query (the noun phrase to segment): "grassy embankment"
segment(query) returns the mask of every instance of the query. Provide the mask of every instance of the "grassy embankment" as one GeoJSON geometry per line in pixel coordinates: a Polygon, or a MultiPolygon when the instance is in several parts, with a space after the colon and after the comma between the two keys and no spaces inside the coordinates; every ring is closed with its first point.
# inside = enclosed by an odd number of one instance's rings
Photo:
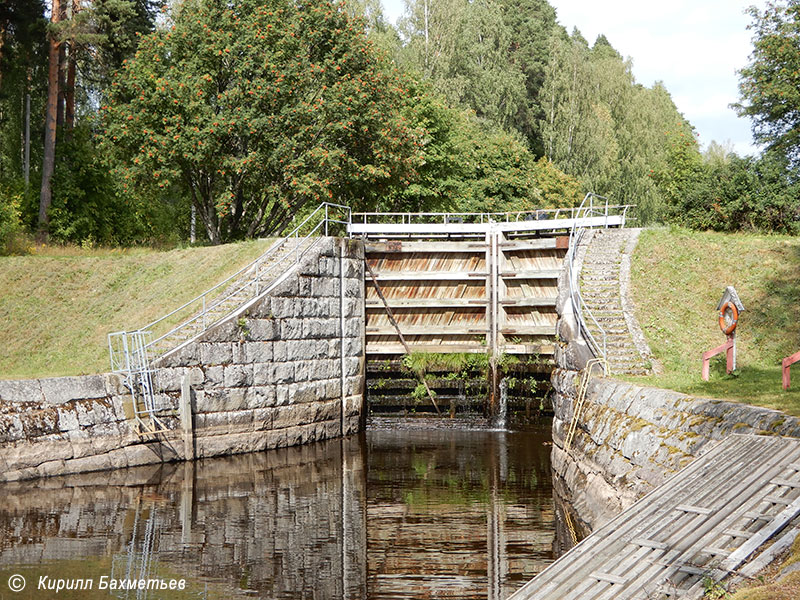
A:
{"type": "MultiPolygon", "coordinates": [[[[781,358],[800,350],[800,239],[784,236],[705,233],[672,228],[643,231],[632,262],[632,286],[637,316],[653,353],[663,363],[664,375],[632,379],[637,382],[676,390],[692,395],[734,400],[780,410],[800,417],[800,363],[795,368],[793,384],[787,393],[781,388],[781,358]],[[724,354],[712,359],[710,382],[703,382],[700,376],[701,353],[726,341],[717,324],[716,306],[726,285],[734,285],[747,311],[739,316],[737,372],[726,376],[724,354]]],[[[793,573],[776,582],[776,577],[782,569],[800,560],[800,542],[799,538],[781,564],[775,565],[759,578],[733,593],[716,586],[705,595],[708,600],[791,600],[800,598],[800,572],[793,573]]]]}
{"type": "Polygon", "coordinates": [[[43,248],[28,256],[0,257],[0,379],[9,379],[99,373],[109,370],[107,336],[109,332],[140,327],[181,305],[237,271],[265,251],[272,242],[265,240],[218,246],[164,251],[148,249],[113,249],[83,250],[79,248],[43,248]]]}
{"type": "Polygon", "coordinates": [[[787,236],[770,236],[751,234],[724,234],[663,228],[643,231],[632,262],[632,288],[637,316],[653,353],[663,364],[665,374],[655,377],[633,379],[637,382],[672,389],[696,396],[729,399],[781,410],[800,417],[800,363],[794,368],[793,385],[787,393],[781,387],[781,358],[800,350],[800,239],[787,236]],[[718,326],[716,306],[727,284],[735,287],[746,310],[740,316],[737,331],[737,371],[726,376],[724,354],[712,359],[710,382],[703,382],[700,375],[702,353],[726,341],[718,326]]]}

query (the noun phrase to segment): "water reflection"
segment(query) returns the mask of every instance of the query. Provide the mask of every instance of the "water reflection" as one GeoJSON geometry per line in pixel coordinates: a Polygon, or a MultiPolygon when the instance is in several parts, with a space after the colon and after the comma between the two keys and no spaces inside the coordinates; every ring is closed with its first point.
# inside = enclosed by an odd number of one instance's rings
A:
{"type": "Polygon", "coordinates": [[[263,453],[189,463],[136,468],[0,486],[0,598],[51,598],[54,592],[36,589],[40,577],[94,580],[93,590],[61,590],[61,598],[340,598],[504,598],[552,561],[554,521],[547,427],[524,433],[449,430],[373,430],[364,436],[263,453]],[[97,590],[101,576],[117,579],[186,579],[185,591],[97,590]],[[11,595],[5,583],[14,572],[25,576],[29,584],[23,592],[11,595]]]}

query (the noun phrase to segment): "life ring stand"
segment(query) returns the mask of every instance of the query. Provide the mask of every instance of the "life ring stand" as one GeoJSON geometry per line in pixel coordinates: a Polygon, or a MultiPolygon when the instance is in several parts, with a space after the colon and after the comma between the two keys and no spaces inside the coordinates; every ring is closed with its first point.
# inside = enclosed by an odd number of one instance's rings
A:
{"type": "Polygon", "coordinates": [[[719,312],[719,324],[720,328],[725,335],[731,335],[735,330],[737,326],[739,313],[738,309],[733,302],[728,301],[724,303],[719,312]],[[729,324],[726,324],[725,315],[729,308],[731,312],[731,320],[729,324]]]}

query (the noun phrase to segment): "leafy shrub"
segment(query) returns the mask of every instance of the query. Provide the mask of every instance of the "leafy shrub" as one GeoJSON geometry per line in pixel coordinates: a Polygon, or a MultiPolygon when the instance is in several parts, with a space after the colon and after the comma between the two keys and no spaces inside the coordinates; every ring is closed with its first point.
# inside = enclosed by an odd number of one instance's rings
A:
{"type": "Polygon", "coordinates": [[[0,255],[24,253],[27,245],[24,238],[24,229],[22,221],[22,207],[30,193],[26,192],[26,188],[22,180],[12,180],[0,184],[0,255]]]}

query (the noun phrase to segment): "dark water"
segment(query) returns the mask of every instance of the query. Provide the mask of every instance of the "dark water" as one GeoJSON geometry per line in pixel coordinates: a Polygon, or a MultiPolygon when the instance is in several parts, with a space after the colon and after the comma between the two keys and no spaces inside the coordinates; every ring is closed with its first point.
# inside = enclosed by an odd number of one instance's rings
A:
{"type": "Polygon", "coordinates": [[[554,515],[549,458],[549,425],[519,433],[451,429],[377,428],[359,437],[245,456],[68,477],[0,486],[0,600],[35,598],[247,598],[294,599],[505,598],[552,561],[554,515]],[[135,582],[143,578],[150,589],[109,589],[122,580],[135,582]],[[8,585],[19,585],[21,574],[27,582],[22,592],[11,592],[8,585]],[[171,584],[185,589],[152,589],[171,584]]]}

